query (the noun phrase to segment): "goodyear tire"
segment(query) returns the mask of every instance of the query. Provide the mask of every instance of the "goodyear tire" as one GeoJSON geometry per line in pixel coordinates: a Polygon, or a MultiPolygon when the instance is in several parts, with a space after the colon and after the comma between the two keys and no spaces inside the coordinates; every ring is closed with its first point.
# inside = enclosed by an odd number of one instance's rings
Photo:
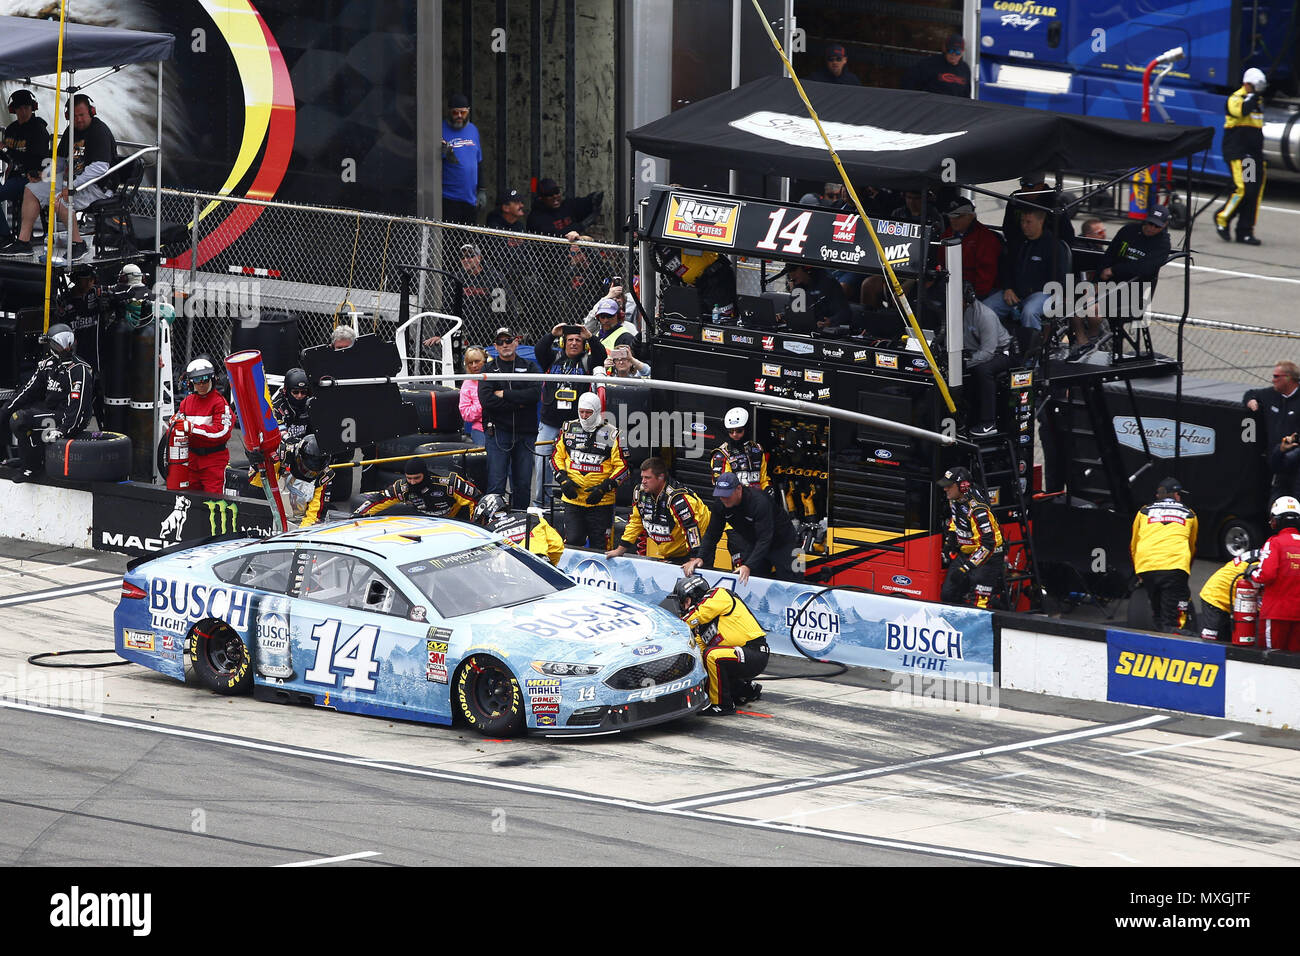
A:
{"type": "Polygon", "coordinates": [[[132,443],[126,435],[112,432],[98,432],[71,439],[63,439],[45,445],[46,475],[82,481],[103,481],[114,482],[127,480],[132,464],[132,443]]]}
{"type": "Polygon", "coordinates": [[[464,426],[459,409],[459,389],[440,386],[434,386],[427,390],[402,390],[401,401],[415,405],[418,431],[426,433],[456,432],[464,426]]]}
{"type": "Polygon", "coordinates": [[[522,732],[526,723],[522,691],[518,682],[507,666],[497,659],[488,655],[475,655],[461,665],[455,682],[454,701],[455,708],[470,726],[485,736],[510,737],[522,732]]]}
{"type": "Polygon", "coordinates": [[[234,695],[246,693],[251,689],[253,681],[251,653],[244,640],[228,625],[219,621],[207,620],[199,622],[191,631],[188,642],[190,662],[195,675],[201,685],[219,694],[234,695]]]}

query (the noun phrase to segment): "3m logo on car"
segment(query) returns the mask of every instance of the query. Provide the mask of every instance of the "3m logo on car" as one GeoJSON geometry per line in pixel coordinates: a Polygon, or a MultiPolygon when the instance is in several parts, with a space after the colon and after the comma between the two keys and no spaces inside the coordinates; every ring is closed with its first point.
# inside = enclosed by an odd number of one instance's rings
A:
{"type": "Polygon", "coordinates": [[[670,205],[663,232],[665,238],[687,239],[725,247],[734,246],[739,209],[739,203],[721,202],[708,202],[690,197],[681,197],[673,195],[670,200],[670,205]]]}

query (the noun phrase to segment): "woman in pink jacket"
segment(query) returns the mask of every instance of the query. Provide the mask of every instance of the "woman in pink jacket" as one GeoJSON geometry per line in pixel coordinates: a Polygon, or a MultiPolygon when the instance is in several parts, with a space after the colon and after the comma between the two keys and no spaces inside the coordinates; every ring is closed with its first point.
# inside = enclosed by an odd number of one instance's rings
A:
{"type": "MultiPolygon", "coordinates": [[[[471,380],[461,382],[459,408],[466,433],[477,446],[484,446],[485,442],[482,418],[483,413],[478,393],[479,382],[471,380]]],[[[474,346],[467,349],[464,354],[465,371],[472,374],[483,371],[486,355],[483,349],[474,346]]]]}

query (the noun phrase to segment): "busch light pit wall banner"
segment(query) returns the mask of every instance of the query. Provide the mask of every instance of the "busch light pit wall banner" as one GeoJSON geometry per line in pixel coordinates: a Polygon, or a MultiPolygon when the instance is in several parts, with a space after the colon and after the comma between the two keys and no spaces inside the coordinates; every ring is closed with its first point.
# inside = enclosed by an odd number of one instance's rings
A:
{"type": "Polygon", "coordinates": [[[1108,685],[1106,700],[1218,717],[1225,716],[1225,646],[1115,630],[1107,630],[1108,685]]]}
{"type": "Polygon", "coordinates": [[[208,537],[238,530],[262,536],[270,535],[273,525],[271,511],[265,501],[209,497],[201,494],[177,492],[155,487],[125,484],[95,485],[92,512],[93,547],[98,550],[121,552],[136,557],[157,553],[182,542],[198,542],[208,537]]]}
{"type": "Polygon", "coordinates": [[[648,229],[650,238],[693,249],[804,262],[817,267],[881,271],[880,261],[867,230],[874,228],[888,260],[897,272],[914,275],[919,267],[923,228],[918,224],[880,220],[865,222],[853,211],[811,208],[756,199],[693,193],[654,187],[648,202],[654,218],[648,229]]]}
{"type": "MultiPolygon", "coordinates": [[[[773,653],[802,657],[792,638],[812,657],[851,665],[905,672],[919,672],[992,685],[994,638],[991,612],[841,590],[821,593],[821,587],[751,577],[747,586],[739,585],[736,575],[704,569],[700,572],[711,584],[725,586],[740,595],[765,630],[773,653]]],[[[669,597],[682,572],[676,565],[635,558],[608,559],[591,552],[566,550],[558,566],[582,584],[615,591],[655,604],[669,597]]]]}

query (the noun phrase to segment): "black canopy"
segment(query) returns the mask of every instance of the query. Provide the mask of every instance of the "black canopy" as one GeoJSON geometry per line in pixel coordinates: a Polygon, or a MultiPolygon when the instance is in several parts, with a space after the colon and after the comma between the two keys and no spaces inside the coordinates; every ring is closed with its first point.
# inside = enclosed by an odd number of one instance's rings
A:
{"type": "MultiPolygon", "coordinates": [[[[68,23],[64,29],[63,70],[71,71],[171,59],[175,40],[173,35],[99,27],[68,23]]],[[[0,80],[50,75],[56,73],[59,35],[59,22],[4,15],[0,20],[0,80]]]]}
{"type": "MultiPolygon", "coordinates": [[[[1119,172],[1193,154],[1209,147],[1215,132],[1210,128],[1077,116],[914,91],[809,83],[804,86],[849,175],[855,180],[892,188],[947,182],[974,184],[1012,180],[1035,170],[1082,173],[1119,172]]],[[[825,181],[840,179],[791,79],[770,76],[698,102],[627,133],[633,148],[649,155],[761,173],[825,181]]]]}

